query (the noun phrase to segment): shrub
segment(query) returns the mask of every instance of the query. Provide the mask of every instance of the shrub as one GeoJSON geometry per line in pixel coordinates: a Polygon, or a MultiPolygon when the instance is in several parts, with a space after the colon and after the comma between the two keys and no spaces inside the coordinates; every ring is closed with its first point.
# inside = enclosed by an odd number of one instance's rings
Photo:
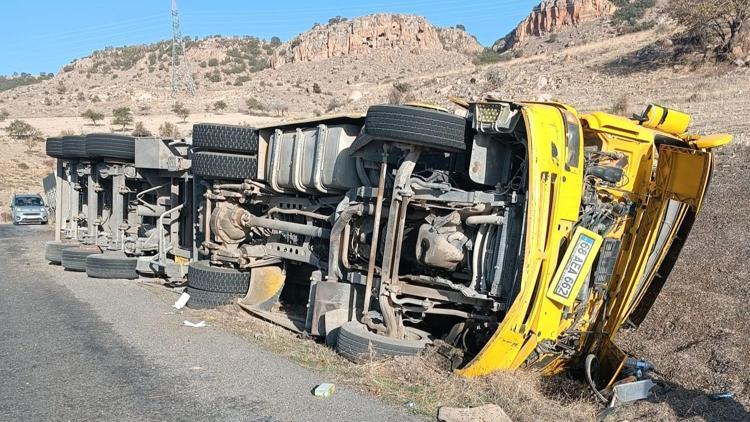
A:
{"type": "Polygon", "coordinates": [[[343,101],[337,98],[332,98],[329,103],[326,109],[326,113],[331,112],[347,104],[343,101]]]}
{"type": "Polygon", "coordinates": [[[462,24],[457,24],[456,27],[456,29],[463,30],[461,31],[466,31],[466,27],[462,24]]]}
{"type": "Polygon", "coordinates": [[[312,89],[313,93],[317,94],[321,94],[322,92],[322,90],[318,83],[316,83],[318,82],[314,83],[312,89]]]}
{"type": "Polygon", "coordinates": [[[40,131],[25,121],[16,119],[11,122],[5,129],[7,131],[8,135],[14,138],[21,139],[34,138],[40,136],[40,131]]]}
{"type": "Polygon", "coordinates": [[[622,95],[613,105],[610,110],[612,114],[623,116],[627,116],[627,114],[630,108],[630,103],[629,99],[627,95],[622,95]]]}
{"type": "Polygon", "coordinates": [[[644,16],[647,10],[655,6],[657,0],[614,0],[613,2],[617,7],[617,9],[612,17],[613,23],[618,24],[636,25],[639,20],[644,16]]]}
{"type": "Polygon", "coordinates": [[[67,91],[67,87],[64,85],[62,81],[60,81],[55,89],[58,94],[65,94],[67,91]]]}
{"type": "Polygon", "coordinates": [[[132,133],[132,136],[139,137],[148,137],[152,136],[152,132],[151,132],[145,127],[144,123],[139,121],[135,125],[134,129],[132,133]]]}
{"type": "Polygon", "coordinates": [[[123,131],[130,125],[133,123],[133,117],[131,109],[127,107],[121,107],[113,110],[113,117],[112,124],[121,126],[123,131]]]}
{"type": "Polygon", "coordinates": [[[185,107],[181,102],[176,102],[173,106],[171,110],[180,118],[181,118],[184,123],[190,114],[190,110],[185,107]]]}
{"type": "Polygon", "coordinates": [[[347,20],[347,18],[341,16],[337,16],[332,18],[331,17],[328,21],[328,24],[331,25],[336,24],[342,22],[346,22],[347,20]]]}
{"type": "Polygon", "coordinates": [[[482,52],[478,54],[474,60],[475,64],[479,65],[486,64],[490,64],[510,60],[510,56],[505,54],[501,54],[489,48],[485,48],[482,52]]]}
{"type": "Polygon", "coordinates": [[[212,58],[210,59],[209,59],[207,64],[208,64],[209,67],[215,67],[219,65],[219,62],[217,58],[212,58]]]}
{"type": "Polygon", "coordinates": [[[219,112],[225,111],[228,107],[227,103],[222,100],[220,100],[213,103],[213,110],[219,112]]]}
{"type": "Polygon", "coordinates": [[[176,125],[170,122],[165,121],[159,128],[159,134],[162,138],[171,139],[176,139],[180,137],[178,129],[176,125]]]}
{"type": "Polygon", "coordinates": [[[65,65],[62,70],[66,73],[73,71],[75,68],[76,67],[72,64],[67,64],[69,65],[65,65]]]}
{"type": "Polygon", "coordinates": [[[10,115],[10,114],[6,109],[2,109],[1,111],[0,109],[0,122],[5,121],[10,115]]]}
{"type": "Polygon", "coordinates": [[[670,0],[668,10],[670,15],[681,24],[685,26],[690,37],[698,42],[702,49],[707,53],[712,51],[718,60],[730,60],[735,48],[750,24],[750,2],[746,0],[695,0],[691,1],[679,0],[670,0]]]}
{"type": "Polygon", "coordinates": [[[253,97],[249,97],[245,102],[248,109],[249,110],[261,111],[265,111],[267,109],[266,108],[260,101],[253,97]]]}
{"type": "Polygon", "coordinates": [[[272,36],[270,40],[270,46],[274,48],[281,46],[282,43],[279,37],[275,36],[272,36]]]}
{"type": "Polygon", "coordinates": [[[238,77],[237,78],[234,83],[234,86],[241,86],[246,82],[250,81],[251,79],[252,78],[246,75],[242,75],[238,77]]]}
{"type": "Polygon", "coordinates": [[[412,88],[408,83],[404,82],[395,82],[392,87],[387,99],[390,104],[402,104],[413,100],[413,96],[410,92],[412,88]]]}
{"type": "Polygon", "coordinates": [[[205,74],[205,78],[209,80],[211,82],[217,83],[221,81],[222,79],[218,69],[216,69],[212,72],[209,72],[205,74]]]}
{"type": "Polygon", "coordinates": [[[104,114],[99,112],[97,112],[91,109],[88,109],[80,115],[83,117],[91,120],[93,124],[93,125],[97,126],[97,121],[103,120],[104,118],[104,114]]]}

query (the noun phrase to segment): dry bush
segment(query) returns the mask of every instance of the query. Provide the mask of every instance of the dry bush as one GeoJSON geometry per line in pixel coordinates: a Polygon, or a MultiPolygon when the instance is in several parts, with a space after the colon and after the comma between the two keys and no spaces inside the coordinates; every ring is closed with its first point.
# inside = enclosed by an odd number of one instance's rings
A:
{"type": "Polygon", "coordinates": [[[159,134],[162,138],[169,139],[179,139],[180,135],[179,131],[176,125],[170,122],[165,121],[159,128],[159,134]]]}
{"type": "Polygon", "coordinates": [[[686,27],[689,36],[701,45],[705,52],[713,52],[718,60],[728,60],[732,58],[733,51],[740,41],[743,34],[750,22],[750,0],[670,0],[668,10],[669,14],[680,23],[686,27]]]}
{"type": "Polygon", "coordinates": [[[152,136],[152,132],[147,129],[144,124],[144,123],[140,121],[135,124],[135,127],[132,133],[132,136],[139,137],[148,137],[152,136]]]}
{"type": "Polygon", "coordinates": [[[627,116],[628,113],[631,107],[629,98],[627,95],[623,95],[616,101],[610,109],[610,112],[613,114],[623,116],[627,116]]]}
{"type": "Polygon", "coordinates": [[[408,83],[404,82],[395,82],[392,87],[388,95],[388,102],[391,104],[400,104],[407,103],[414,100],[414,96],[411,92],[412,88],[408,83]]]}

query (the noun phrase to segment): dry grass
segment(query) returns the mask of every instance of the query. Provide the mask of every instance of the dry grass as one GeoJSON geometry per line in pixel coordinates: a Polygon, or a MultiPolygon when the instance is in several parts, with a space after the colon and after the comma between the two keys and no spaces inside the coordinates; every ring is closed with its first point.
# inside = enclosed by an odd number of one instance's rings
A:
{"type": "Polygon", "coordinates": [[[302,366],[319,372],[332,381],[370,393],[389,403],[405,406],[418,415],[434,417],[441,406],[470,407],[491,403],[501,406],[514,421],[555,420],[595,420],[597,407],[589,398],[587,390],[577,383],[560,377],[544,378],[536,374],[524,372],[500,373],[487,377],[471,379],[455,376],[446,367],[444,359],[433,351],[428,351],[424,358],[403,358],[357,365],[350,363],[325,346],[310,339],[304,339],[273,324],[254,318],[238,308],[228,307],[221,310],[201,312],[201,317],[208,321],[291,360],[302,366]]]}

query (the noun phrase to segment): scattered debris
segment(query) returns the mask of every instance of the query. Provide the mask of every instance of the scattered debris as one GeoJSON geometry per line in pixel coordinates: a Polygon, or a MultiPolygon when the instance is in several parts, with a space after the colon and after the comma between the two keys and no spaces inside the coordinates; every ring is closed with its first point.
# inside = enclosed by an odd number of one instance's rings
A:
{"type": "Polygon", "coordinates": [[[638,381],[624,383],[614,386],[613,389],[614,394],[610,403],[610,407],[614,407],[619,403],[627,403],[648,398],[651,394],[651,389],[656,385],[650,378],[638,381]]]}
{"type": "Polygon", "coordinates": [[[735,396],[734,392],[728,391],[726,392],[711,394],[708,396],[711,401],[717,401],[733,399],[735,396]]]}
{"type": "Polygon", "coordinates": [[[174,308],[179,309],[183,308],[186,304],[190,298],[190,295],[185,292],[181,294],[181,295],[173,305],[174,308]]]}
{"type": "Polygon", "coordinates": [[[184,320],[183,323],[185,326],[197,328],[202,328],[207,326],[206,322],[203,320],[197,323],[194,323],[190,321],[186,320],[184,320]]]}
{"type": "Polygon", "coordinates": [[[461,408],[443,407],[439,408],[437,419],[441,422],[511,422],[511,419],[501,407],[495,404],[489,404],[472,408],[461,408]]]}
{"type": "Polygon", "coordinates": [[[334,384],[330,383],[322,383],[316,387],[313,392],[314,396],[319,397],[327,398],[333,395],[336,389],[334,384]]]}

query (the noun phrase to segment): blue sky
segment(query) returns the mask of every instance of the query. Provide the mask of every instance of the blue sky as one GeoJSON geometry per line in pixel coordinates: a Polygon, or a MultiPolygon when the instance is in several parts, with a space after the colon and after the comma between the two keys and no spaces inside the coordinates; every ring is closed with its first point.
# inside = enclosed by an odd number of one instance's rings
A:
{"type": "MultiPolygon", "coordinates": [[[[0,7],[0,76],[18,72],[57,72],[65,63],[104,47],[148,43],[171,38],[170,0],[124,0],[118,1],[86,0],[2,0],[0,7]]],[[[308,29],[316,22],[325,23],[331,17],[339,15],[349,18],[379,12],[411,13],[424,16],[437,26],[452,26],[461,23],[485,45],[489,45],[512,29],[531,9],[540,0],[475,0],[470,2],[458,0],[377,0],[356,2],[349,0],[308,1],[298,0],[269,1],[213,0],[177,0],[181,14],[183,35],[201,37],[214,34],[229,35],[250,35],[266,38],[277,36],[285,41],[308,29]]]]}

